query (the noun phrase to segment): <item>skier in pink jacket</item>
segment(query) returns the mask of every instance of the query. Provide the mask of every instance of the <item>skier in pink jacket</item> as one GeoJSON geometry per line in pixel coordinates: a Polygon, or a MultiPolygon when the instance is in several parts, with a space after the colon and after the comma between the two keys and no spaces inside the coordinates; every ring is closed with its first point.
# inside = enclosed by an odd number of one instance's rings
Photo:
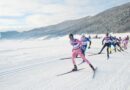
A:
{"type": "Polygon", "coordinates": [[[86,62],[88,63],[86,64],[90,64],[89,65],[94,72],[95,70],[95,68],[93,66],[86,58],[83,54],[81,50],[82,42],[77,39],[76,40],[73,36],[73,34],[69,34],[69,36],[70,42],[73,47],[72,52],[72,60],[74,67],[72,70],[73,71],[77,71],[77,68],[75,60],[76,56],[78,55],[86,62]]]}

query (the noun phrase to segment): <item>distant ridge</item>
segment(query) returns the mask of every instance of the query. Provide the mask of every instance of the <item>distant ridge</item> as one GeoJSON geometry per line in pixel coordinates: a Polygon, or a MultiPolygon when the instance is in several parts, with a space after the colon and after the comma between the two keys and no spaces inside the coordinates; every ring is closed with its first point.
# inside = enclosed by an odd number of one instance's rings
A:
{"type": "Polygon", "coordinates": [[[85,33],[97,33],[95,34],[102,33],[110,32],[119,33],[130,32],[130,2],[116,7],[111,8],[98,14],[94,16],[89,16],[79,19],[75,20],[65,21],[61,23],[55,25],[51,25],[46,27],[36,28],[29,31],[25,31],[20,33],[18,32],[7,32],[1,33],[2,37],[2,39],[6,38],[9,39],[22,39],[37,38],[45,36],[52,37],[62,36],[66,35],[70,33],[78,34],[85,33]]]}

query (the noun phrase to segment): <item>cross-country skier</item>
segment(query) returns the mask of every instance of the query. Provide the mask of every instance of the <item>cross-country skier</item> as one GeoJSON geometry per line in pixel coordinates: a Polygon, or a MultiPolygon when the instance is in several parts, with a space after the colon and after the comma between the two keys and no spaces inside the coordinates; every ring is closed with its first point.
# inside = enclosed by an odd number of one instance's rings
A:
{"type": "Polygon", "coordinates": [[[123,45],[124,49],[127,49],[129,40],[129,36],[127,34],[127,36],[123,41],[123,45]]]}
{"type": "Polygon", "coordinates": [[[112,43],[112,44],[114,47],[115,53],[117,50],[117,46],[121,49],[118,51],[125,51],[121,48],[120,44],[120,41],[117,37],[116,39],[116,35],[115,37],[111,37],[112,43]]]}
{"type": "Polygon", "coordinates": [[[88,63],[92,70],[95,71],[95,68],[93,66],[86,58],[82,53],[80,47],[81,49],[82,42],[77,39],[76,40],[73,36],[73,34],[69,34],[69,36],[70,42],[73,47],[72,52],[72,60],[74,67],[72,70],[73,71],[77,71],[77,68],[75,60],[76,56],[79,55],[84,61],[88,63]]]}
{"type": "Polygon", "coordinates": [[[87,47],[87,45],[89,50],[91,45],[91,40],[84,35],[82,35],[81,40],[82,43],[81,50],[84,56],[85,56],[85,52],[87,47]],[[89,43],[89,47],[87,44],[89,43]]]}
{"type": "Polygon", "coordinates": [[[109,33],[106,33],[106,36],[103,38],[102,43],[103,47],[102,48],[98,54],[101,54],[104,48],[107,47],[107,57],[109,60],[109,49],[111,45],[111,36],[110,38],[109,33]]]}

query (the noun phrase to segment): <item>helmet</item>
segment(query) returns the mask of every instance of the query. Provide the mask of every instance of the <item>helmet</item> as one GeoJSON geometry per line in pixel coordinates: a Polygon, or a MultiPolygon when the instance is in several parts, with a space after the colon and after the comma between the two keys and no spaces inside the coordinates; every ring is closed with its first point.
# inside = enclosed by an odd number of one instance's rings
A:
{"type": "Polygon", "coordinates": [[[69,37],[73,37],[73,34],[69,34],[69,37]]]}

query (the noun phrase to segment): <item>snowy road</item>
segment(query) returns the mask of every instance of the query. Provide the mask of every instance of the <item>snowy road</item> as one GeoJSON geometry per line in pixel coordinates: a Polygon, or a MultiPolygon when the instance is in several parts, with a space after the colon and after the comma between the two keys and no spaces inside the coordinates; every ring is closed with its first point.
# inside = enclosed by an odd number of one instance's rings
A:
{"type": "MultiPolygon", "coordinates": [[[[88,52],[86,56],[94,66],[98,67],[97,73],[96,74],[95,79],[92,79],[92,71],[89,66],[85,63],[77,67],[80,69],[81,68],[86,68],[78,72],[76,72],[61,76],[55,76],[57,75],[68,71],[72,69],[73,67],[71,59],[63,60],[59,60],[60,58],[69,57],[71,56],[71,49],[72,47],[70,45],[67,37],[65,37],[60,39],[54,40],[56,39],[46,40],[41,40],[19,41],[0,41],[0,90],[130,90],[130,49],[127,50],[127,52],[119,52],[111,54],[109,60],[106,59],[106,55],[104,54],[92,56],[87,56],[91,53],[100,51],[101,45],[101,40],[93,40],[92,47],[88,52]]],[[[79,57],[76,61],[77,64],[81,62],[82,61],[79,57]]],[[[104,52],[106,51],[105,49],[104,52]]]]}

